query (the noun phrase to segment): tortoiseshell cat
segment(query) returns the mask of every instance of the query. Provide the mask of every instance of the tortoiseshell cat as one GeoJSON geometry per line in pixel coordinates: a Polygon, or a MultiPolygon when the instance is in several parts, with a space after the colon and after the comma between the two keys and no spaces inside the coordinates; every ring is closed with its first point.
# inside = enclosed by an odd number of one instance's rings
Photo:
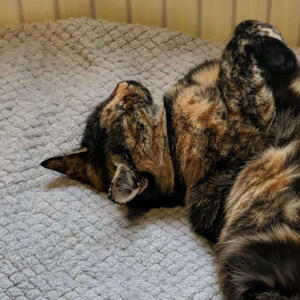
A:
{"type": "Polygon", "coordinates": [[[279,32],[269,25],[256,22],[245,22],[237,27],[235,35],[224,51],[222,60],[207,62],[194,69],[167,94],[164,100],[165,108],[155,105],[148,90],[140,84],[134,81],[121,82],[107,100],[101,103],[89,117],[80,150],[68,155],[47,160],[41,165],[68,175],[73,178],[93,185],[101,191],[108,192],[111,199],[116,202],[145,207],[172,206],[184,203],[189,207],[192,223],[197,231],[213,241],[217,239],[222,223],[223,206],[224,198],[229,190],[228,179],[233,178],[242,163],[264,148],[267,141],[268,132],[275,116],[275,108],[273,95],[267,80],[292,74],[296,67],[296,59],[291,50],[282,42],[279,32]],[[256,29],[249,33],[245,33],[251,26],[256,29]]]}
{"type": "MultiPolygon", "coordinates": [[[[108,192],[110,199],[118,203],[144,207],[172,206],[185,203],[189,211],[192,223],[197,232],[216,242],[222,228],[221,242],[217,246],[217,250],[221,281],[227,299],[253,299],[261,291],[261,300],[266,295],[275,292],[260,285],[252,285],[253,290],[249,290],[243,276],[234,278],[234,283],[230,280],[232,275],[240,274],[226,266],[228,255],[232,251],[233,257],[239,257],[232,247],[230,237],[234,242],[244,230],[242,223],[237,232],[230,231],[232,225],[228,203],[234,203],[234,192],[224,201],[240,168],[246,161],[272,144],[276,146],[285,143],[275,134],[282,118],[287,122],[287,117],[276,117],[276,105],[281,111],[293,105],[295,116],[299,110],[299,91],[296,59],[292,51],[284,44],[278,31],[269,25],[254,21],[241,23],[236,29],[234,37],[225,49],[221,60],[207,62],[194,69],[165,96],[164,102],[165,108],[155,105],[149,92],[145,87],[134,81],[124,81],[119,84],[109,98],[98,106],[88,120],[80,150],[72,154],[47,160],[41,164],[46,167],[61,172],[81,181],[92,184],[101,191],[108,192]],[[247,293],[244,298],[230,298],[243,294],[247,293]],[[236,283],[240,290],[232,285],[236,283]]],[[[236,191],[240,188],[242,170],[232,191],[236,191]]],[[[283,150],[274,150],[274,152],[287,152],[286,157],[292,157],[290,147],[283,150]]],[[[250,177],[252,161],[244,170],[250,177]]],[[[261,270],[254,268],[252,274],[257,275],[261,270]]],[[[295,118],[288,126],[296,126],[295,118]]],[[[286,281],[281,288],[289,288],[286,281]]],[[[285,281],[290,274],[297,274],[286,272],[285,281]]],[[[298,161],[294,159],[292,163],[297,165],[298,161]]],[[[246,244],[242,251],[252,244],[246,244]]],[[[290,205],[292,213],[295,206],[290,205]]],[[[252,197],[246,194],[244,199],[252,197]]],[[[236,264],[243,271],[243,266],[236,264]]]]}

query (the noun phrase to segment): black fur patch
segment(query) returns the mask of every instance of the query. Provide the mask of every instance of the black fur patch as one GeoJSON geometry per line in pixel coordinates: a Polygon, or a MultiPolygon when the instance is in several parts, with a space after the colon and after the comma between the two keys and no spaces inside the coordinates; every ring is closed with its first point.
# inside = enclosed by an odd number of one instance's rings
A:
{"type": "Polygon", "coordinates": [[[181,196],[178,197],[181,197],[183,203],[184,196],[186,191],[186,187],[184,182],[181,178],[179,163],[176,158],[176,151],[175,147],[176,141],[176,137],[174,129],[173,120],[173,104],[172,100],[168,99],[166,95],[164,97],[164,102],[163,100],[165,111],[166,111],[167,129],[168,138],[170,151],[173,164],[175,172],[175,192],[181,196]]]}
{"type": "Polygon", "coordinates": [[[257,41],[255,47],[254,47],[257,58],[262,67],[266,68],[269,72],[271,76],[277,76],[290,75],[295,73],[297,69],[297,61],[295,55],[292,50],[288,48],[285,44],[277,39],[273,38],[269,38],[265,39],[261,39],[261,41],[257,41]]]}
{"type": "MultiPolygon", "coordinates": [[[[292,297],[300,297],[300,245],[289,242],[272,241],[270,242],[256,242],[252,241],[237,253],[234,253],[226,258],[224,266],[228,268],[229,278],[228,282],[235,288],[228,290],[227,299],[233,300],[238,299],[267,299],[285,299],[280,297],[288,297],[289,300],[292,297]],[[268,295],[273,295],[275,298],[260,298],[261,294],[268,295]]],[[[292,298],[295,299],[300,299],[300,298],[292,298]]]]}

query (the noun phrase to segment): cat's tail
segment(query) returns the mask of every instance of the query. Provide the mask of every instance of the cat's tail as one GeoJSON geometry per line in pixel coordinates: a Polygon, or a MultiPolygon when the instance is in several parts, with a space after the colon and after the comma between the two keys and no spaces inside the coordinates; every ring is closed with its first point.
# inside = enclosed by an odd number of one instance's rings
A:
{"type": "Polygon", "coordinates": [[[252,237],[242,237],[231,240],[217,246],[217,252],[220,282],[226,299],[231,300],[253,299],[262,300],[289,299],[293,300],[300,299],[300,234],[285,225],[270,229],[269,232],[262,233],[252,237]]]}

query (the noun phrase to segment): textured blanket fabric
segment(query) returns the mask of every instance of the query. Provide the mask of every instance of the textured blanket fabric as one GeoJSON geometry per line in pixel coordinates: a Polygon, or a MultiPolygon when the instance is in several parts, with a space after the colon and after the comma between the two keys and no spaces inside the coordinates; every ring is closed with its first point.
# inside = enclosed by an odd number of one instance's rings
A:
{"type": "Polygon", "coordinates": [[[65,21],[52,22],[0,29],[0,233],[0,299],[147,299],[221,299],[216,277],[211,250],[202,240],[191,232],[187,219],[182,208],[154,210],[135,222],[130,222],[125,218],[124,209],[101,197],[95,190],[43,168],[38,165],[45,158],[68,151],[78,146],[86,118],[95,105],[105,99],[120,80],[135,79],[145,84],[152,92],[156,101],[161,102],[163,93],[192,67],[208,58],[218,56],[222,48],[185,35],[163,29],[111,23],[87,19],[73,19],[65,21]]]}

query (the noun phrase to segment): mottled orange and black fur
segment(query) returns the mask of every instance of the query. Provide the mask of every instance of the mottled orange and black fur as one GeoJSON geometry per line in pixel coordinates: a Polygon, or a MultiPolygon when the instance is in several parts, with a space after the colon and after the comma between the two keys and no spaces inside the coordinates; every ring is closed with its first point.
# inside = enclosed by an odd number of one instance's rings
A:
{"type": "MultiPolygon", "coordinates": [[[[242,299],[256,299],[260,300],[275,299],[300,299],[300,157],[300,83],[299,70],[277,77],[276,76],[268,78],[268,84],[271,88],[274,96],[276,107],[276,115],[271,127],[267,148],[248,162],[238,174],[228,196],[225,201],[223,213],[224,222],[219,240],[215,247],[218,272],[220,282],[225,298],[229,300],[242,299]]],[[[243,30],[253,30],[253,24],[245,22],[243,30]]]]}
{"type": "Polygon", "coordinates": [[[79,152],[47,160],[41,164],[48,168],[61,172],[81,181],[91,184],[101,191],[109,192],[109,196],[114,202],[146,207],[172,206],[185,203],[190,213],[192,223],[196,231],[213,241],[217,239],[222,224],[223,203],[238,169],[247,160],[266,146],[268,133],[275,116],[275,107],[273,94],[268,80],[293,73],[296,63],[294,55],[282,41],[277,30],[265,24],[256,23],[261,27],[249,34],[242,25],[224,51],[222,59],[205,63],[197,67],[182,79],[165,97],[163,106],[156,105],[147,89],[135,81],[120,82],[109,98],[98,106],[88,119],[86,128],[79,152]],[[278,56],[283,59],[280,65],[276,64],[278,56]],[[273,54],[272,49],[277,49],[273,54]]]}
{"type": "Polygon", "coordinates": [[[218,271],[221,285],[226,299],[230,300],[241,299],[300,299],[300,118],[288,110],[279,114],[272,129],[274,136],[272,146],[251,160],[238,175],[233,187],[225,203],[225,221],[220,238],[216,248],[218,271]]]}
{"type": "Polygon", "coordinates": [[[176,172],[177,179],[185,196],[185,204],[189,212],[192,225],[199,234],[203,235],[212,241],[216,241],[222,226],[224,200],[229,191],[237,172],[247,160],[267,147],[270,136],[270,130],[276,114],[276,107],[272,83],[282,77],[290,79],[296,72],[297,64],[295,56],[282,40],[278,31],[272,26],[254,21],[248,21],[238,26],[232,39],[224,50],[221,60],[207,62],[194,69],[175,85],[173,89],[165,95],[165,105],[167,113],[172,157],[176,172]]]}
{"type": "Polygon", "coordinates": [[[135,81],[124,81],[119,83],[108,99],[99,104],[88,118],[80,149],[70,154],[48,159],[42,163],[44,167],[58,171],[82,182],[93,185],[100,191],[108,193],[110,199],[117,203],[122,204],[126,203],[133,207],[136,206],[144,209],[163,206],[172,206],[182,204],[182,200],[178,196],[174,182],[174,170],[169,149],[165,110],[154,103],[147,88],[135,81]]]}
{"type": "Polygon", "coordinates": [[[282,40],[278,31],[272,26],[254,21],[247,21],[237,27],[233,38],[225,49],[221,59],[203,63],[191,71],[165,95],[164,106],[155,105],[147,88],[134,81],[124,81],[119,84],[109,98],[98,106],[88,119],[80,150],[71,154],[46,160],[42,165],[94,186],[101,191],[108,192],[110,200],[133,207],[147,208],[185,204],[194,228],[198,233],[217,243],[216,250],[220,280],[226,299],[296,299],[299,295],[300,262],[297,254],[300,249],[299,234],[299,123],[300,79],[295,56],[282,40]]]}

